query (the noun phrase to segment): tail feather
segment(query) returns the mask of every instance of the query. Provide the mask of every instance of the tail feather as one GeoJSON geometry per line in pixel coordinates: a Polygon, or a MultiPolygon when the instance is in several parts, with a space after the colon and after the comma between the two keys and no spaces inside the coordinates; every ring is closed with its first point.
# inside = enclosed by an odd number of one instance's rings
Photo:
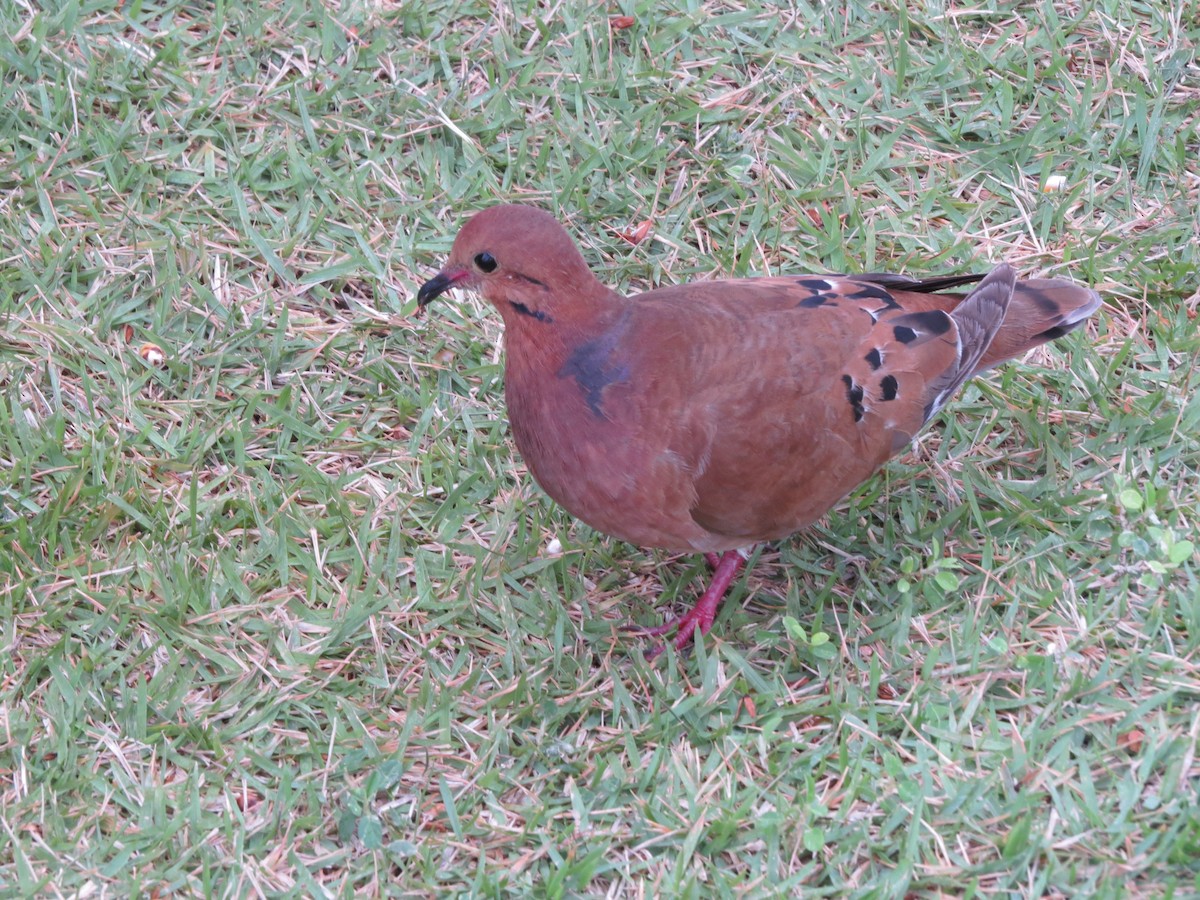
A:
{"type": "Polygon", "coordinates": [[[1029,279],[1016,283],[1003,323],[973,371],[978,373],[1005,361],[1022,355],[1033,348],[1062,336],[1081,326],[1102,304],[1101,296],[1093,290],[1063,279],[1029,279]]]}
{"type": "Polygon", "coordinates": [[[1015,290],[1015,273],[1009,265],[1002,263],[981,279],[977,287],[949,313],[957,327],[959,346],[958,364],[929,383],[928,390],[930,399],[926,407],[926,422],[954,392],[980,368],[981,362],[1006,326],[1015,290]]]}

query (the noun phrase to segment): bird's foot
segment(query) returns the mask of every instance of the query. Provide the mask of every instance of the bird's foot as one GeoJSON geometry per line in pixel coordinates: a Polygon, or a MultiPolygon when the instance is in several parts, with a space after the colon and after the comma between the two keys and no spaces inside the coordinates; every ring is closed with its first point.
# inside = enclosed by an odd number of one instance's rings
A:
{"type": "MultiPolygon", "coordinates": [[[[718,610],[735,576],[746,560],[738,550],[724,552],[718,559],[716,554],[705,554],[715,570],[708,588],[690,611],[661,625],[641,630],[642,634],[651,637],[660,637],[676,629],[673,642],[677,650],[681,650],[693,641],[696,631],[703,635],[709,632],[718,610]]],[[[647,660],[653,660],[665,650],[665,643],[660,643],[648,649],[645,654],[647,660]]]]}

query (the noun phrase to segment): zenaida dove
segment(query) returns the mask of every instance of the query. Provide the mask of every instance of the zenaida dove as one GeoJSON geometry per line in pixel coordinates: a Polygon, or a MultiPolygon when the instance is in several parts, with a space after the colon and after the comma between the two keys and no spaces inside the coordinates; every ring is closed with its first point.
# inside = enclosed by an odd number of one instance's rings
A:
{"type": "Polygon", "coordinates": [[[705,553],[716,569],[710,586],[690,612],[647,633],[660,636],[677,627],[676,647],[707,631],[750,546],[784,537],[811,523],[904,447],[969,377],[1078,328],[1102,303],[1096,292],[1058,278],[1017,281],[1011,267],[1000,263],[988,275],[919,279],[893,275],[800,275],[696,282],[623,297],[597,280],[563,227],[545,210],[506,204],[476,213],[460,230],[445,267],[417,293],[421,309],[452,286],[479,290],[504,320],[506,340],[505,390],[513,437],[533,477],[549,496],[591,527],[636,545],[705,553]],[[936,292],[979,281],[967,296],[936,292]]]}

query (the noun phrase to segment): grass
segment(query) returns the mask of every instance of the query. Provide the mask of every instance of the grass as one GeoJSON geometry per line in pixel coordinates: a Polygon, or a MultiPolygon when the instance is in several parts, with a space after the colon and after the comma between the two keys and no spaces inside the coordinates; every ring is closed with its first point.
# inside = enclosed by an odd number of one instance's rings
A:
{"type": "Polygon", "coordinates": [[[0,562],[0,895],[52,896],[531,895],[542,896],[1181,897],[1199,894],[1200,570],[1194,544],[1200,439],[1196,368],[1200,209],[1200,20],[1187,4],[1092,2],[920,7],[861,2],[776,9],[681,0],[610,5],[278,0],[257,3],[17,1],[0,8],[0,562]],[[552,208],[617,287],[786,271],[962,271],[1005,258],[1025,272],[1065,273],[1098,286],[1107,308],[1087,330],[970,385],[920,442],[811,530],[761,554],[697,653],[648,665],[621,624],[653,621],[696,595],[700,565],[612,542],[574,522],[533,487],[506,433],[496,315],[472,297],[415,320],[414,289],[437,268],[469,211],[514,198],[552,208]],[[650,237],[635,247],[619,236],[648,220],[650,237]]]}

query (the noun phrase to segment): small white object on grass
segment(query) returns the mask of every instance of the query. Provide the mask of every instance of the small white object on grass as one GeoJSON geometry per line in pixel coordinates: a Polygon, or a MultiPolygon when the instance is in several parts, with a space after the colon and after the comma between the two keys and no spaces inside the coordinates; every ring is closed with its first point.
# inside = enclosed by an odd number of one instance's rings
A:
{"type": "Polygon", "coordinates": [[[546,552],[548,556],[554,557],[562,554],[562,542],[557,538],[553,538],[548,543],[546,547],[546,552]]]}
{"type": "Polygon", "coordinates": [[[165,354],[161,348],[156,344],[147,342],[142,344],[139,348],[138,353],[150,366],[160,367],[165,364],[165,354]]]}
{"type": "Polygon", "coordinates": [[[1050,193],[1062,191],[1067,187],[1067,180],[1065,176],[1061,175],[1052,175],[1047,177],[1046,181],[1042,189],[1042,193],[1050,193]]]}

